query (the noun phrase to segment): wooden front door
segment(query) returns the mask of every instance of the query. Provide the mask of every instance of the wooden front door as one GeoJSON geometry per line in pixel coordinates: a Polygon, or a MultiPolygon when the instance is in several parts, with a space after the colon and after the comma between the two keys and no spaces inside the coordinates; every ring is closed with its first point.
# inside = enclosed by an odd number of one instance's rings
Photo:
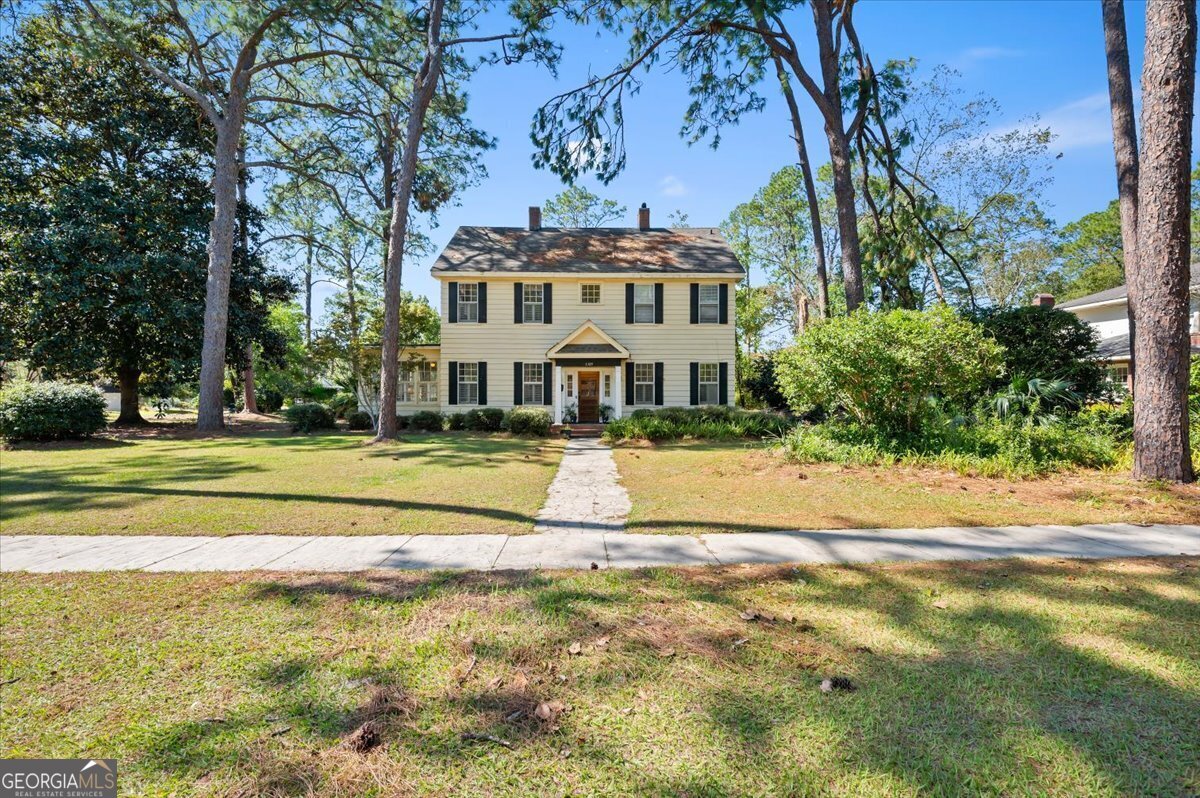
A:
{"type": "Polygon", "coordinates": [[[597,423],[599,419],[599,372],[578,372],[579,391],[578,416],[579,423],[597,423]]]}

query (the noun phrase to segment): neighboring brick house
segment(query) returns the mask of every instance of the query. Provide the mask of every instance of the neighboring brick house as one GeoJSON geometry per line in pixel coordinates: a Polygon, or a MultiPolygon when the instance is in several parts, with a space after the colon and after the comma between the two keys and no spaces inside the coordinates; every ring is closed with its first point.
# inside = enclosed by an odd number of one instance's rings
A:
{"type": "Polygon", "coordinates": [[[427,407],[449,412],[483,406],[507,409],[521,404],[550,409],[556,424],[573,419],[584,424],[623,416],[640,407],[732,405],[735,361],[734,288],[746,273],[722,235],[710,228],[651,228],[648,208],[640,208],[637,228],[542,228],[540,208],[529,208],[529,228],[460,226],[430,271],[440,284],[441,346],[405,350],[398,412],[403,415],[427,407]]]}
{"type": "MultiPolygon", "coordinates": [[[[1105,363],[1112,381],[1130,388],[1129,379],[1130,345],[1127,288],[1124,285],[1061,303],[1058,307],[1073,313],[1093,327],[1100,337],[1098,352],[1100,359],[1105,363]]],[[[1193,263],[1189,310],[1192,355],[1200,354],[1200,268],[1193,263]]],[[[1044,302],[1047,296],[1049,304],[1053,305],[1053,297],[1042,295],[1038,298],[1044,302]]]]}

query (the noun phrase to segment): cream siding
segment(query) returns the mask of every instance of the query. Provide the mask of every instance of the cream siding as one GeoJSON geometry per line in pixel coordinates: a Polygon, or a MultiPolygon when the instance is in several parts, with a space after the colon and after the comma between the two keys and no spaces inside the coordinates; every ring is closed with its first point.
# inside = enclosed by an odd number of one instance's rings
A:
{"type": "MultiPolygon", "coordinates": [[[[736,278],[701,275],[665,278],[627,279],[581,277],[540,279],[535,276],[503,278],[435,275],[441,283],[441,310],[440,395],[444,412],[469,406],[449,406],[449,362],[488,362],[487,406],[509,408],[514,404],[513,362],[547,362],[546,351],[589,319],[629,350],[632,362],[664,362],[664,406],[687,406],[690,402],[690,362],[728,363],[728,402],[733,404],[735,356],[734,311],[736,278]],[[514,286],[516,282],[549,282],[552,286],[552,324],[514,324],[514,286]],[[663,324],[625,324],[625,283],[664,284],[663,324]],[[487,323],[449,323],[449,282],[487,282],[487,323]],[[727,324],[690,324],[690,283],[728,284],[727,324]],[[601,284],[601,303],[582,304],[580,287],[582,283],[601,284]]],[[[624,407],[623,415],[635,408],[624,407]]]]}

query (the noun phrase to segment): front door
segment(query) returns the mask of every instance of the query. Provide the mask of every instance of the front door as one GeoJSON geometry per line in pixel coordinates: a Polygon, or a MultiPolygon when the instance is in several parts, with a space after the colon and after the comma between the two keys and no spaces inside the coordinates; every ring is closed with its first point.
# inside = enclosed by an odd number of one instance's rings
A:
{"type": "Polygon", "coordinates": [[[578,372],[579,390],[578,417],[580,423],[597,423],[599,419],[599,372],[578,372]]]}

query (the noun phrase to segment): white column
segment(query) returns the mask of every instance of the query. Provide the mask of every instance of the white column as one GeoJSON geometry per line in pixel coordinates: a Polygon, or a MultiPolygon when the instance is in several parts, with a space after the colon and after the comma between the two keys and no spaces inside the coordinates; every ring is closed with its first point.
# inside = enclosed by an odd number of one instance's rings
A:
{"type": "Polygon", "coordinates": [[[613,405],[614,411],[613,415],[615,420],[621,418],[622,410],[622,393],[621,382],[622,366],[619,364],[614,367],[613,392],[613,405]]]}
{"type": "Polygon", "coordinates": [[[563,412],[563,378],[562,367],[556,364],[554,367],[554,375],[555,379],[554,390],[554,407],[553,420],[555,424],[561,424],[563,412]]]}

